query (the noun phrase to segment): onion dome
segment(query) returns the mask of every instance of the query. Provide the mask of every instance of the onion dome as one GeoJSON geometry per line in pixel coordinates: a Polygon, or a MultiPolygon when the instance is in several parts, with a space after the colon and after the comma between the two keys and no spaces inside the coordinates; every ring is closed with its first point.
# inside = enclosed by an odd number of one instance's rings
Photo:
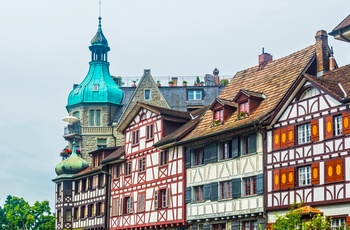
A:
{"type": "Polygon", "coordinates": [[[57,165],[55,169],[57,176],[61,177],[66,176],[70,176],[72,175],[80,172],[89,166],[88,162],[83,159],[76,154],[76,148],[74,145],[73,149],[72,154],[66,159],[57,164],[57,165]]]}
{"type": "Polygon", "coordinates": [[[101,22],[101,17],[99,17],[99,23],[97,32],[91,41],[91,45],[89,48],[91,52],[91,60],[89,70],[84,80],[79,84],[75,84],[73,88],[68,97],[68,102],[67,107],[73,106],[82,103],[107,103],[111,104],[120,105],[123,97],[123,92],[115,82],[110,74],[109,70],[108,53],[110,50],[107,39],[105,37],[102,31],[101,22]]]}

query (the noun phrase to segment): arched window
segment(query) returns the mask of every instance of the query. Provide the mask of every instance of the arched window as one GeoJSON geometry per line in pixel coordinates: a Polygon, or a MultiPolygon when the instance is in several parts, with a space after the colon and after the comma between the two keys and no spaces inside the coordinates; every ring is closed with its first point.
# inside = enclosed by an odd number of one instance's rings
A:
{"type": "Polygon", "coordinates": [[[301,100],[311,97],[318,95],[320,93],[319,90],[313,87],[308,87],[302,94],[299,99],[301,100]]]}

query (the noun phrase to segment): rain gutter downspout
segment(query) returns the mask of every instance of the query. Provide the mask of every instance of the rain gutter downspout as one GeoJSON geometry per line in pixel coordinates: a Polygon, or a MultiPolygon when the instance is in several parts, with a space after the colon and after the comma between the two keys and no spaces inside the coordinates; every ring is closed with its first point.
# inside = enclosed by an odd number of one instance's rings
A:
{"type": "Polygon", "coordinates": [[[343,31],[339,30],[339,33],[338,33],[341,38],[348,42],[350,42],[350,40],[343,36],[342,32],[343,31]]]}
{"type": "Polygon", "coordinates": [[[345,99],[347,97],[347,93],[346,92],[342,86],[340,82],[338,82],[338,85],[342,92],[343,92],[344,96],[342,99],[345,99]]]}

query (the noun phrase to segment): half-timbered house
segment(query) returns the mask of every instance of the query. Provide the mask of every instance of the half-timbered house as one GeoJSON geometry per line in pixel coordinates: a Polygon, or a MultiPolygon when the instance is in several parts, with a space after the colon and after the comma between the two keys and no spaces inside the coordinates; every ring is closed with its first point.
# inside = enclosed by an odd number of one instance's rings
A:
{"type": "Polygon", "coordinates": [[[183,154],[181,150],[160,150],[152,146],[163,137],[176,130],[185,123],[191,120],[191,115],[187,112],[182,112],[178,111],[138,102],[134,107],[121,125],[118,130],[125,135],[125,162],[110,165],[110,172],[112,176],[111,201],[110,229],[136,229],[161,228],[174,229],[185,225],[184,195],[185,181],[184,179],[185,175],[183,159],[183,154]]]}

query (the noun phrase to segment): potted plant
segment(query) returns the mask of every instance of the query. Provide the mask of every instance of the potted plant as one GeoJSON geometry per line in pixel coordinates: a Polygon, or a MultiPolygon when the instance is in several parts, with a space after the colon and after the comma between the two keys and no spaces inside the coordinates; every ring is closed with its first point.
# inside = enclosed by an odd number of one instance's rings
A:
{"type": "Polygon", "coordinates": [[[199,76],[196,77],[196,83],[195,81],[196,86],[200,86],[201,81],[200,80],[199,76]]]}
{"type": "Polygon", "coordinates": [[[189,83],[185,80],[183,80],[182,83],[183,86],[187,86],[187,83],[189,83]]]}
{"type": "Polygon", "coordinates": [[[217,126],[222,124],[222,121],[218,119],[213,119],[212,124],[214,125],[212,126],[217,126]]]}
{"type": "Polygon", "coordinates": [[[238,119],[242,119],[248,117],[248,113],[244,111],[241,111],[238,115],[238,119]]]}
{"type": "Polygon", "coordinates": [[[137,84],[138,79],[134,80],[131,81],[134,82],[130,85],[133,87],[136,87],[136,82],[137,84]]]}
{"type": "Polygon", "coordinates": [[[170,88],[171,87],[175,84],[174,83],[173,81],[169,81],[168,83],[170,88]]]}
{"type": "Polygon", "coordinates": [[[157,84],[156,82],[157,87],[160,87],[161,86],[160,81],[161,80],[157,80],[157,84]]]}
{"type": "Polygon", "coordinates": [[[220,80],[220,85],[224,87],[227,86],[228,82],[229,83],[228,79],[224,79],[220,80]]]}

